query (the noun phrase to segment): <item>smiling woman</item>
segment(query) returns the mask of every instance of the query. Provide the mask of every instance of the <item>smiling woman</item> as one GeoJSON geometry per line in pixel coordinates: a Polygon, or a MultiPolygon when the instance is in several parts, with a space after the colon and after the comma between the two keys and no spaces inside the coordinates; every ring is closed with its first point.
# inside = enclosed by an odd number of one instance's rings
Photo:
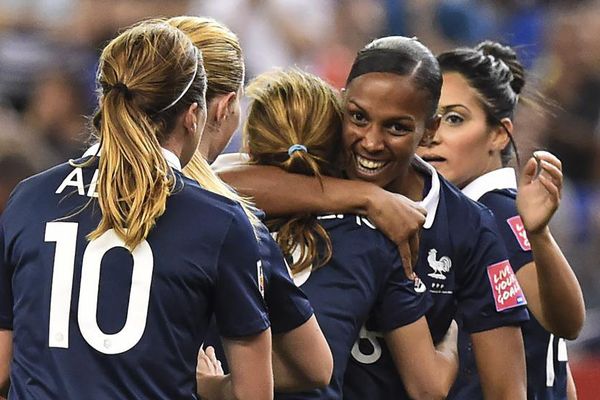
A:
{"type": "MultiPolygon", "coordinates": [[[[372,42],[359,52],[349,76],[343,98],[343,152],[345,172],[353,181],[324,177],[322,181],[258,166],[237,166],[221,169],[223,177],[239,189],[260,199],[260,206],[272,215],[314,212],[348,212],[348,204],[357,204],[371,186],[384,187],[400,199],[399,193],[420,204],[428,212],[420,238],[419,255],[414,269],[420,279],[416,287],[431,294],[435,304],[426,317],[435,343],[441,341],[456,314],[463,315],[463,331],[471,337],[484,389],[489,397],[524,399],[526,395],[524,354],[519,323],[527,319],[520,288],[512,283],[501,288],[495,296],[489,277],[501,271],[511,283],[513,275],[493,217],[487,209],[471,201],[413,153],[423,138],[428,141],[440,122],[435,116],[442,83],[441,71],[433,54],[417,40],[401,37],[386,37],[372,42]],[[499,378],[497,371],[505,371],[499,378]]],[[[423,353],[410,348],[389,344],[368,324],[360,330],[360,337],[354,345],[344,379],[344,399],[383,399],[426,398],[433,394],[446,396],[449,376],[423,380],[418,368],[424,365],[423,353]]],[[[405,212],[374,213],[382,220],[394,221],[394,217],[405,212]]],[[[362,244],[350,247],[352,252],[362,248],[362,244]]]]}

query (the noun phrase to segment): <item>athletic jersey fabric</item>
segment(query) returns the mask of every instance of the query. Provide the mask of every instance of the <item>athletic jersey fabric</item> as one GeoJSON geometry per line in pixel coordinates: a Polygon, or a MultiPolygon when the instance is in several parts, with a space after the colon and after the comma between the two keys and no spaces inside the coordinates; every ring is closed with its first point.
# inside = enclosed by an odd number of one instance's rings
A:
{"type": "MultiPolygon", "coordinates": [[[[534,260],[524,227],[516,207],[517,179],[513,168],[502,168],[478,177],[462,190],[464,194],[488,207],[494,213],[499,230],[508,251],[510,262],[515,272],[534,260]]],[[[531,319],[522,325],[527,367],[527,383],[528,399],[539,400],[567,400],[567,350],[565,340],[554,336],[543,328],[532,314],[531,319]]],[[[468,336],[462,334],[459,339],[460,368],[458,377],[452,392],[452,399],[482,399],[483,396],[472,350],[468,336]]]]}
{"type": "Polygon", "coordinates": [[[381,233],[365,218],[353,215],[334,214],[319,217],[319,221],[329,234],[333,249],[333,256],[327,264],[315,270],[307,270],[295,275],[294,280],[306,294],[314,309],[316,317],[332,351],[334,363],[334,371],[330,385],[323,389],[297,393],[276,393],[275,399],[342,399],[342,387],[347,361],[355,340],[362,326],[370,315],[381,331],[387,331],[412,323],[424,315],[431,305],[431,298],[426,294],[419,290],[419,286],[406,277],[396,246],[381,233]]]}
{"type": "Polygon", "coordinates": [[[250,223],[239,205],[223,197],[204,190],[181,174],[178,157],[165,150],[164,155],[173,169],[175,189],[168,199],[166,209],[146,239],[130,252],[112,229],[91,242],[85,238],[100,222],[100,210],[94,199],[97,161],[84,168],[76,168],[66,163],[23,181],[14,191],[0,220],[0,328],[13,330],[10,399],[196,399],[195,371],[197,351],[202,342],[211,316],[215,315],[221,334],[228,337],[239,337],[256,334],[269,328],[269,321],[259,286],[259,250],[250,223]]]}
{"type": "MultiPolygon", "coordinates": [[[[426,314],[434,342],[441,341],[452,320],[456,318],[463,321],[462,329],[469,334],[508,325],[518,324],[528,319],[524,298],[514,277],[492,213],[485,207],[469,199],[437,173],[430,165],[415,157],[414,166],[422,172],[426,182],[422,204],[429,211],[420,240],[419,256],[415,268],[416,273],[434,300],[434,307],[426,314]]],[[[368,325],[356,344],[358,351],[354,351],[346,372],[344,388],[344,399],[403,399],[408,398],[388,350],[376,328],[368,325]]]]}

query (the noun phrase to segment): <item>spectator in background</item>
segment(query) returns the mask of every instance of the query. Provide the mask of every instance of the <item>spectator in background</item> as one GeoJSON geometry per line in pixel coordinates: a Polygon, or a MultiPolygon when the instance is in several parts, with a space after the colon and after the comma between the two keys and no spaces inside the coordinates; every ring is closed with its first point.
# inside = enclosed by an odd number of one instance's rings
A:
{"type": "Polygon", "coordinates": [[[17,153],[9,153],[5,155],[0,155],[0,182],[0,213],[1,215],[10,194],[16,185],[22,180],[35,173],[35,169],[27,156],[17,153]]]}

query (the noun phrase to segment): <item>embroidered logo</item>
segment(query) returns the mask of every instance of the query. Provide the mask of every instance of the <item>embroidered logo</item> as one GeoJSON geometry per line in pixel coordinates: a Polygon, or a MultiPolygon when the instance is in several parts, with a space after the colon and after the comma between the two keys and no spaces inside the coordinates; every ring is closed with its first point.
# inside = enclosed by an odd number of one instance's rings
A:
{"type": "Polygon", "coordinates": [[[517,215],[506,220],[509,225],[519,243],[521,248],[525,251],[531,251],[531,246],[526,233],[521,217],[517,215]]]}
{"type": "Polygon", "coordinates": [[[492,288],[496,309],[498,312],[508,309],[527,304],[525,297],[510,264],[508,260],[503,261],[492,265],[487,268],[488,277],[492,288]]]}
{"type": "Polygon", "coordinates": [[[429,265],[433,270],[434,272],[428,274],[428,276],[434,278],[444,280],[446,279],[445,273],[447,273],[451,270],[452,263],[451,259],[447,256],[442,256],[438,261],[437,256],[437,249],[430,249],[428,254],[427,261],[429,265]]]}

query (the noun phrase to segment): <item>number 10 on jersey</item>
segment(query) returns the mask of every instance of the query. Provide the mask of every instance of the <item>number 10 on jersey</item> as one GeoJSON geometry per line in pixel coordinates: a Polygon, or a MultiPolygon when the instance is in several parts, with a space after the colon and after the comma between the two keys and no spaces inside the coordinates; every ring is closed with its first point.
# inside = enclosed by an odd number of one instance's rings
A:
{"type": "MultiPolygon", "coordinates": [[[[96,319],[100,278],[101,262],[105,253],[116,247],[126,248],[122,239],[111,229],[87,244],[83,257],[77,311],[77,318],[80,331],[86,342],[96,350],[105,354],[118,354],[129,350],[137,344],[144,333],[148,311],[151,283],[153,271],[153,253],[147,241],[141,242],[131,253],[133,260],[132,283],[130,291],[126,322],[119,332],[112,334],[105,334],[99,327],[96,319]]],[[[50,303],[49,332],[49,347],[69,348],[69,322],[77,241],[78,222],[50,222],[46,224],[45,242],[56,242],[53,270],[50,303]]]]}

